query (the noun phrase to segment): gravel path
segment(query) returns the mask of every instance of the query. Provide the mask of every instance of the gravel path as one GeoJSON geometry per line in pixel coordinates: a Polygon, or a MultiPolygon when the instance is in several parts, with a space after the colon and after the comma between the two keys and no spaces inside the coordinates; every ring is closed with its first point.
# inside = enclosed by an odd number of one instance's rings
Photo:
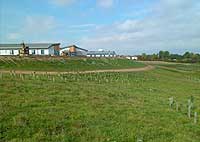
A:
{"type": "Polygon", "coordinates": [[[0,70],[0,73],[9,73],[24,74],[49,74],[53,75],[60,74],[76,74],[80,73],[81,74],[96,73],[101,73],[116,72],[135,72],[146,71],[154,69],[154,66],[148,65],[148,66],[140,68],[136,68],[122,69],[112,69],[100,70],[84,71],[78,71],[80,72],[76,71],[63,72],[53,71],[32,71],[16,70],[0,70]]]}

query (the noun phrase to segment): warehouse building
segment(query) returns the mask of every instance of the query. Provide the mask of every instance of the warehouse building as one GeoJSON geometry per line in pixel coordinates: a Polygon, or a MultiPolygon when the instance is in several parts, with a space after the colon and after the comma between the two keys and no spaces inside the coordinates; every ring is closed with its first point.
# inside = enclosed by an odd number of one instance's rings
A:
{"type": "MultiPolygon", "coordinates": [[[[31,43],[29,44],[25,44],[25,45],[29,50],[29,55],[44,55],[59,56],[60,54],[60,43],[31,43]]],[[[19,52],[22,47],[23,49],[23,43],[21,44],[0,44],[0,55],[19,55],[19,52]]]]}
{"type": "Polygon", "coordinates": [[[87,54],[88,50],[81,48],[75,45],[70,45],[72,46],[68,46],[61,48],[60,53],[62,56],[87,56],[87,54]]]}
{"type": "Polygon", "coordinates": [[[136,56],[127,56],[124,58],[131,60],[138,60],[138,57],[136,56]]]}
{"type": "Polygon", "coordinates": [[[101,50],[97,51],[88,51],[87,53],[87,57],[116,57],[116,55],[115,51],[106,51],[101,50]]]}
{"type": "Polygon", "coordinates": [[[115,51],[105,51],[101,49],[97,51],[89,51],[85,49],[79,47],[75,45],[66,46],[62,48],[60,48],[60,43],[31,43],[27,44],[21,43],[23,44],[0,44],[0,55],[6,55],[6,56],[10,55],[14,56],[15,55],[25,56],[34,55],[43,55],[58,56],[62,55],[63,56],[67,56],[74,57],[72,56],[83,57],[116,57],[116,55],[115,51]]]}

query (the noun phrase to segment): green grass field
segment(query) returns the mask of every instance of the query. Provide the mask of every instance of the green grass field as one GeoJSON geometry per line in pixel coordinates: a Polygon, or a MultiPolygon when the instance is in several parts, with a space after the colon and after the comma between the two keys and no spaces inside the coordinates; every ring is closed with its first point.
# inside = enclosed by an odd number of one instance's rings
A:
{"type": "Polygon", "coordinates": [[[69,59],[65,58],[54,58],[48,57],[47,59],[45,58],[23,58],[17,57],[19,58],[13,57],[0,57],[0,70],[26,70],[45,71],[82,71],[89,70],[108,69],[114,69],[129,68],[140,67],[144,67],[144,64],[136,62],[130,61],[131,60],[117,59],[107,58],[101,59],[95,58],[97,59],[85,58],[73,58],[69,59]]]}
{"type": "MultiPolygon", "coordinates": [[[[199,142],[200,138],[200,65],[196,64],[185,65],[183,63],[180,68],[175,65],[155,65],[156,69],[144,72],[120,73],[73,74],[51,76],[47,75],[22,75],[0,74],[0,141],[6,141],[19,142],[23,141],[38,142],[48,141],[57,142],[118,142],[199,142]],[[198,112],[198,123],[194,124],[194,117],[187,118],[187,101],[192,95],[194,98],[194,106],[191,113],[198,112]],[[176,111],[175,106],[172,108],[169,107],[169,97],[173,97],[180,106],[180,110],[176,111]]],[[[119,60],[126,65],[127,60],[119,60]]],[[[1,64],[1,68],[7,65],[1,64]]],[[[119,61],[110,61],[114,63],[119,61]]],[[[10,67],[5,68],[10,70],[10,67]]]]}

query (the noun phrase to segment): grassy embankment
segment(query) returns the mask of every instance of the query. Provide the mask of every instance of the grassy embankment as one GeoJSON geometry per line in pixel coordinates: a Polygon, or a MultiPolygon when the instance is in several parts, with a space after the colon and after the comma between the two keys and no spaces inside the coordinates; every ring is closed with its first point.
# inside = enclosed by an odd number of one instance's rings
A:
{"type": "Polygon", "coordinates": [[[64,58],[28,58],[10,57],[1,57],[0,60],[0,70],[26,70],[45,71],[80,71],[91,70],[108,69],[112,69],[131,68],[144,67],[145,65],[144,64],[128,60],[123,59],[119,59],[105,58],[101,59],[95,58],[97,59],[87,58],[70,58],[72,59],[64,58]]]}
{"type": "Polygon", "coordinates": [[[184,65],[180,68],[174,65],[165,65],[166,69],[158,67],[154,70],[145,72],[123,73],[78,74],[74,75],[55,76],[41,75],[16,75],[4,74],[0,76],[0,137],[1,141],[54,141],[84,142],[110,141],[123,142],[141,140],[145,142],[199,142],[200,138],[200,122],[194,125],[193,118],[187,118],[187,101],[192,95],[194,98],[194,108],[192,112],[196,111],[200,116],[200,65],[184,65]],[[175,108],[169,108],[168,97],[173,97],[180,105],[181,110],[177,112],[175,108]]]}

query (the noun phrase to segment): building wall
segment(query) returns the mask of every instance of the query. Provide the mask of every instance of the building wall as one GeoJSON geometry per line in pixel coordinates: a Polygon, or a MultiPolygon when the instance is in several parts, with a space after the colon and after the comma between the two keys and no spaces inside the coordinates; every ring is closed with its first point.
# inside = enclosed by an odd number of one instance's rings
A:
{"type": "Polygon", "coordinates": [[[19,53],[19,51],[15,49],[16,50],[11,50],[13,49],[9,50],[0,50],[0,55],[18,55],[19,53]]]}
{"type": "Polygon", "coordinates": [[[93,55],[87,55],[87,57],[116,57],[116,55],[101,55],[97,54],[95,55],[91,54],[93,55]]]}
{"type": "Polygon", "coordinates": [[[138,60],[138,57],[134,56],[136,57],[132,57],[132,60],[138,60]]]}
{"type": "Polygon", "coordinates": [[[0,55],[5,55],[5,53],[6,55],[5,50],[0,50],[0,55]]]}
{"type": "MultiPolygon", "coordinates": [[[[77,49],[76,48],[76,53],[75,51],[76,56],[87,56],[87,52],[83,50],[77,49]]],[[[70,48],[64,48],[66,49],[62,49],[61,48],[60,53],[61,56],[62,52],[67,51],[68,53],[70,48]]]]}
{"type": "Polygon", "coordinates": [[[48,53],[49,51],[48,55],[54,56],[58,56],[62,54],[59,53],[61,53],[59,49],[58,48],[60,47],[56,46],[53,46],[49,48],[48,53]]]}
{"type": "Polygon", "coordinates": [[[44,52],[45,55],[49,55],[49,50],[47,49],[45,49],[44,52]]]}
{"type": "Polygon", "coordinates": [[[14,50],[14,55],[18,55],[19,54],[19,50],[14,50]]]}
{"type": "MultiPolygon", "coordinates": [[[[29,54],[32,55],[49,55],[49,50],[47,49],[29,49],[29,54]]],[[[19,55],[19,50],[15,49],[16,50],[0,50],[0,55],[19,55]]]]}
{"type": "Polygon", "coordinates": [[[129,56],[127,57],[126,58],[126,59],[133,60],[138,60],[138,57],[136,56],[129,56]]]}
{"type": "Polygon", "coordinates": [[[60,53],[61,56],[62,52],[67,51],[69,51],[69,48],[64,48],[66,49],[62,49],[61,48],[60,53]]]}
{"type": "Polygon", "coordinates": [[[77,49],[76,52],[77,52],[77,56],[86,56],[87,54],[87,52],[82,50],[77,49]]]}
{"type": "Polygon", "coordinates": [[[29,49],[29,54],[32,55],[49,55],[49,49],[29,49]]]}

